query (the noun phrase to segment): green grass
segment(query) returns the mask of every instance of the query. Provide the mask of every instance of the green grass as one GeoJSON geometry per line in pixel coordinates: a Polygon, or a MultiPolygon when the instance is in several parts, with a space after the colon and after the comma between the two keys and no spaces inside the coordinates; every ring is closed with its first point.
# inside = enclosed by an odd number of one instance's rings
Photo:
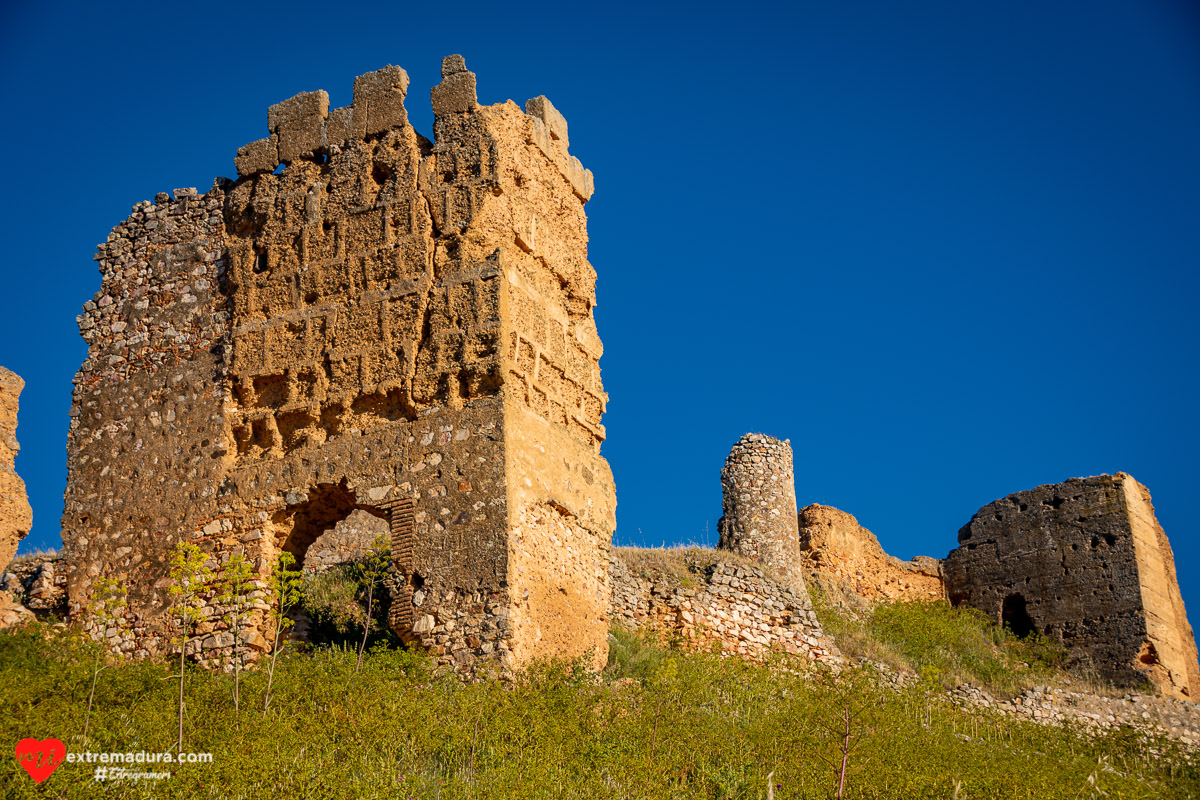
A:
{"type": "Polygon", "coordinates": [[[914,672],[927,684],[949,688],[969,682],[1006,698],[1034,685],[1059,683],[1065,675],[1061,667],[1067,653],[1055,642],[1036,636],[1020,639],[1001,627],[980,611],[967,607],[953,608],[945,602],[907,602],[881,603],[868,610],[855,614],[840,610],[824,602],[819,593],[814,591],[813,600],[819,617],[845,656],[878,660],[896,669],[914,672]]]}
{"type": "MultiPolygon", "coordinates": [[[[1200,797],[1200,774],[1176,746],[1128,731],[1087,740],[1072,733],[932,702],[917,686],[899,693],[875,687],[861,675],[847,673],[836,682],[790,669],[786,660],[760,665],[712,654],[665,651],[632,634],[616,631],[609,670],[597,677],[574,665],[547,665],[527,672],[512,683],[463,683],[452,677],[435,675],[428,660],[414,653],[377,646],[356,675],[353,651],[331,648],[280,658],[270,714],[259,711],[265,678],[257,672],[245,677],[242,714],[232,713],[231,676],[189,672],[185,750],[214,753],[214,764],[178,766],[170,779],[140,784],[94,784],[91,766],[65,763],[39,788],[10,756],[0,760],[0,782],[8,797],[319,798],[630,798],[765,798],[770,774],[777,799],[831,797],[845,710],[850,709],[856,744],[850,758],[846,798],[1164,798],[1200,797]]],[[[40,627],[0,635],[0,730],[6,749],[23,737],[57,737],[73,751],[170,750],[176,735],[175,685],[166,664],[128,663],[101,672],[90,742],[80,740],[90,681],[90,645],[40,627]]]]}

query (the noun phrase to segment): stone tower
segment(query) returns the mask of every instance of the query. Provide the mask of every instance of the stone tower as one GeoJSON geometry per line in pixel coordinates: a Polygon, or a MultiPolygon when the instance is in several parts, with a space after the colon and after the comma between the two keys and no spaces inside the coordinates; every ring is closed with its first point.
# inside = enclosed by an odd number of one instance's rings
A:
{"type": "MultiPolygon", "coordinates": [[[[331,110],[325,91],[303,93],[267,109],[268,136],[237,151],[237,181],[218,179],[206,195],[183,189],[139,204],[98,249],[102,286],[78,320],[90,352],[75,381],[63,536],[73,611],[84,608],[95,579],[110,575],[129,587],[131,632],[120,648],[141,656],[169,650],[166,608],[169,551],[178,542],[198,543],[218,570],[235,551],[248,554],[263,582],[284,549],[302,561],[311,543],[357,509],[387,519],[392,537],[392,627],[466,672],[486,664],[515,667],[539,656],[606,655],[609,544],[615,523],[613,477],[600,451],[606,400],[598,364],[602,349],[593,318],[596,273],[588,261],[585,204],[592,195],[592,176],[568,151],[568,123],[545,97],[481,107],[462,56],[449,56],[431,96],[435,118],[433,142],[413,130],[404,108],[410,81],[403,68],[389,67],[355,78],[352,105],[331,110]]],[[[244,646],[255,653],[266,647],[268,622],[258,618],[242,643],[220,628],[221,609],[212,600],[198,647],[201,660],[244,646]]]]}
{"type": "Polygon", "coordinates": [[[1063,642],[1074,659],[1088,659],[1110,680],[1122,686],[1149,680],[1165,695],[1194,698],[1200,690],[1200,672],[1195,641],[1182,603],[1171,546],[1157,521],[1148,490],[1128,474],[1119,474],[1076,479],[1019,492],[983,507],[958,534],[959,545],[944,562],[947,591],[953,604],[966,603],[996,617],[1020,635],[1035,631],[1063,642]]]}
{"type": "Polygon", "coordinates": [[[791,447],[788,440],[783,441],[761,434],[747,433],[734,445],[721,472],[723,496],[723,516],[718,524],[719,548],[735,552],[761,563],[787,582],[793,590],[807,599],[801,568],[801,555],[791,447]]]}

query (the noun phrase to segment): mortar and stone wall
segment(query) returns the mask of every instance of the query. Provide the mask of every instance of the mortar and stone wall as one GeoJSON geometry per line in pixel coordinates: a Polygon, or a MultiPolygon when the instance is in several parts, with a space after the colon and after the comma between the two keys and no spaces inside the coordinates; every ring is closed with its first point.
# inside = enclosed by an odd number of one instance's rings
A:
{"type": "Polygon", "coordinates": [[[977,607],[1021,633],[1035,631],[1062,641],[1074,659],[1093,663],[1106,678],[1120,685],[1134,685],[1149,679],[1162,694],[1193,698],[1200,689],[1200,669],[1194,637],[1182,604],[1171,547],[1156,519],[1148,490],[1126,473],[1071,480],[1016,493],[981,508],[958,535],[959,546],[943,562],[950,601],[977,607]]]}
{"type": "Polygon", "coordinates": [[[96,579],[111,576],[129,588],[130,631],[118,648],[139,656],[167,652],[168,555],[177,542],[199,543],[218,572],[234,552],[251,557],[258,577],[257,608],[243,642],[234,644],[212,596],[195,646],[200,660],[222,658],[238,646],[251,658],[268,646],[266,579],[282,550],[325,563],[323,536],[357,511],[377,516],[392,532],[392,627],[460,669],[516,666],[543,655],[605,657],[609,542],[615,525],[612,474],[599,452],[605,402],[598,364],[602,350],[593,319],[596,273],[587,261],[584,204],[592,194],[592,177],[567,150],[567,124],[546,98],[481,107],[462,57],[450,56],[433,91],[434,142],[421,137],[406,121],[408,75],[396,66],[355,78],[353,104],[330,111],[325,92],[303,93],[268,109],[268,136],[237,151],[238,181],[218,179],[204,196],[186,189],[139,204],[98,249],[102,286],[78,320],[90,353],[75,379],[63,535],[72,611],[81,617],[96,579]]]}
{"type": "Polygon", "coordinates": [[[339,565],[356,562],[366,558],[380,538],[390,543],[391,531],[389,520],[361,510],[354,510],[344,519],[316,538],[305,553],[304,572],[319,573],[339,565]]]}
{"type": "Polygon", "coordinates": [[[703,649],[719,646],[722,652],[760,659],[769,652],[783,652],[824,661],[833,654],[833,645],[822,630],[806,594],[797,594],[785,581],[775,578],[758,566],[717,551],[645,550],[622,548],[614,552],[610,566],[612,586],[612,621],[626,629],[650,631],[690,648],[703,649]]]}
{"type": "Polygon", "coordinates": [[[746,434],[734,445],[721,474],[724,514],[718,525],[720,536],[717,550],[641,550],[626,548],[610,562],[612,621],[629,628],[650,630],[691,647],[707,648],[719,643],[724,652],[757,657],[773,650],[823,659],[829,656],[831,644],[821,631],[802,577],[790,443],[759,434],[746,434]]]}

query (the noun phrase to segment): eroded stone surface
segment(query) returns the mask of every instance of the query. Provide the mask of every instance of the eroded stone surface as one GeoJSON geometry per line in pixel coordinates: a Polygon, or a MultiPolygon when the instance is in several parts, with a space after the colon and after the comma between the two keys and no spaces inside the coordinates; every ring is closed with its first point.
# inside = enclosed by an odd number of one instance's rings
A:
{"type": "Polygon", "coordinates": [[[852,592],[871,600],[937,600],[945,597],[940,561],[927,557],[918,557],[906,562],[887,554],[871,531],[860,525],[854,516],[833,507],[814,504],[803,508],[798,515],[800,547],[805,569],[841,580],[852,592]]]}
{"type": "Polygon", "coordinates": [[[1034,630],[1063,641],[1075,659],[1089,659],[1108,679],[1125,686],[1148,679],[1165,695],[1194,698],[1200,687],[1200,669],[1194,637],[1183,607],[1170,544],[1154,516],[1148,490],[1129,475],[1122,473],[1066,481],[1017,493],[983,507],[959,533],[959,545],[944,562],[948,594],[952,602],[972,605],[1008,624],[1018,633],[1034,630]]]}
{"type": "Polygon", "coordinates": [[[16,437],[19,396],[24,387],[24,381],[14,373],[0,366],[0,573],[10,563],[16,553],[19,543],[30,531],[32,523],[32,510],[27,497],[25,485],[14,469],[16,456],[20,449],[16,437]]]}
{"type": "MultiPolygon", "coordinates": [[[[615,525],[613,477],[600,453],[605,402],[598,363],[602,349],[593,318],[596,273],[587,260],[585,203],[591,184],[561,138],[551,140],[543,121],[510,102],[481,107],[462,58],[450,57],[434,95],[435,142],[414,132],[403,109],[409,77],[395,66],[356,79],[352,107],[330,110],[325,92],[309,92],[271,107],[268,136],[238,151],[239,181],[218,180],[206,195],[183,189],[137,206],[98,251],[103,284],[78,320],[90,352],[76,379],[63,536],[73,612],[82,611],[97,577],[112,576],[129,588],[130,629],[119,649],[141,656],[169,650],[167,553],[180,540],[201,544],[217,571],[237,551],[253,559],[261,591],[281,549],[304,559],[321,536],[358,510],[389,520],[393,563],[392,627],[464,672],[486,665],[508,668],[538,656],[606,652],[607,548],[615,525]],[[584,581],[571,604],[537,600],[531,581],[573,582],[584,581]]],[[[222,609],[211,597],[196,653],[202,661],[226,656],[234,645],[223,632],[222,609]]],[[[261,593],[244,646],[252,657],[270,639],[261,593]]]]}

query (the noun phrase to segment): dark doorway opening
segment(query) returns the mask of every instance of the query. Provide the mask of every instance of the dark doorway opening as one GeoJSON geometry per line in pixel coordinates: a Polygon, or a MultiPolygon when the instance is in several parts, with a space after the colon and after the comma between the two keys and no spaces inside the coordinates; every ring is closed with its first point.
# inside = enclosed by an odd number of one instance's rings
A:
{"type": "Polygon", "coordinates": [[[1009,629],[1017,637],[1024,638],[1036,632],[1036,627],[1028,613],[1026,599],[1020,594],[1012,594],[1005,598],[1002,605],[1001,618],[1003,626],[1009,629]]]}

